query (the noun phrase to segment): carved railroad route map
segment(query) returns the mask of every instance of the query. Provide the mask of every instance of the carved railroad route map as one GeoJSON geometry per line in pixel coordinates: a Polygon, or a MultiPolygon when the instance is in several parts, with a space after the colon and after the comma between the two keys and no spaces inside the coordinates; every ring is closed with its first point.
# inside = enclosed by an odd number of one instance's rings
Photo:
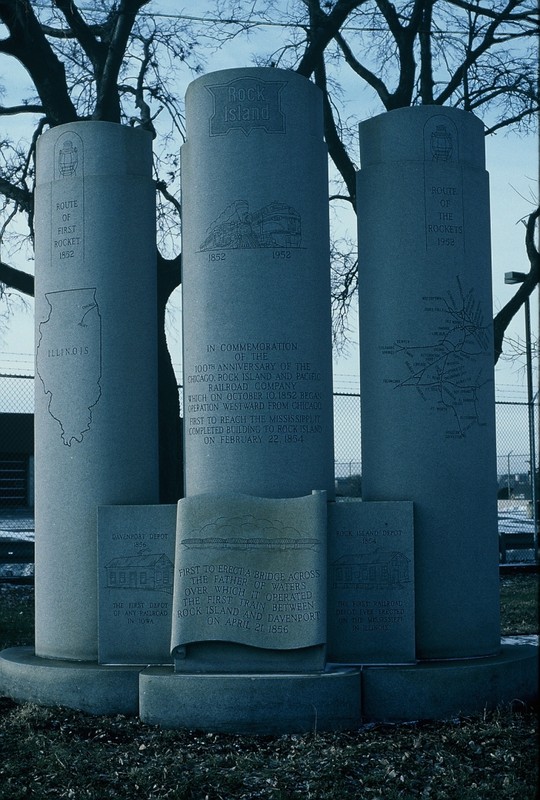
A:
{"type": "Polygon", "coordinates": [[[473,289],[464,289],[460,277],[456,277],[456,289],[449,290],[443,295],[421,297],[424,304],[422,318],[418,327],[427,332],[426,339],[419,342],[409,339],[396,339],[392,345],[380,347],[382,354],[400,362],[400,373],[384,379],[386,383],[392,384],[395,391],[414,390],[432,411],[444,415],[443,425],[445,438],[463,438],[473,426],[484,426],[480,410],[479,396],[482,388],[491,383],[493,379],[489,372],[491,329],[473,289]]]}

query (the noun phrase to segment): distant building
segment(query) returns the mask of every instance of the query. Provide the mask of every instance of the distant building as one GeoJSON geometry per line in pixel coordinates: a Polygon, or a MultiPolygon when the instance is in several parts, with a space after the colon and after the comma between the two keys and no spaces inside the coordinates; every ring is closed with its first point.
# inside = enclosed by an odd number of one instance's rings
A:
{"type": "Polygon", "coordinates": [[[498,499],[520,498],[525,499],[531,499],[531,484],[530,473],[525,472],[515,473],[513,472],[509,474],[499,475],[498,480],[498,499]]]}
{"type": "Polygon", "coordinates": [[[0,506],[21,507],[34,506],[34,415],[27,413],[0,413],[0,506]]]}

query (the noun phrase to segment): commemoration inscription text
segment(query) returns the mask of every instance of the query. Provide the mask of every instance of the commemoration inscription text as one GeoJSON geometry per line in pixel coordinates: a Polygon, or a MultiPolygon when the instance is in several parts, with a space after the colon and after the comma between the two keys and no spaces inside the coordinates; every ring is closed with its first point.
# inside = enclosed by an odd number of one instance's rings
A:
{"type": "Polygon", "coordinates": [[[186,401],[187,435],[202,440],[205,445],[285,444],[302,443],[321,433],[323,408],[322,377],[317,364],[303,358],[297,341],[279,342],[243,342],[206,344],[206,357],[193,364],[190,372],[186,377],[186,401]]]}

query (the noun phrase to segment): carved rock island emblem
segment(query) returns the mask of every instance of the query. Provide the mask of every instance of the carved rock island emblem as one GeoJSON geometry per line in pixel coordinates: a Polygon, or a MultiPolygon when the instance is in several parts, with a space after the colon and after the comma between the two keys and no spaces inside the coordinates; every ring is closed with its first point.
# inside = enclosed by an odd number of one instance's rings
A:
{"type": "Polygon", "coordinates": [[[63,443],[69,447],[76,442],[80,443],[92,424],[92,411],[101,396],[101,318],[94,287],[46,293],[45,297],[49,308],[47,319],[40,323],[36,359],[38,374],[48,398],[48,412],[59,424],[63,443]]]}
{"type": "Polygon", "coordinates": [[[240,129],[247,135],[255,128],[263,129],[268,133],[285,133],[285,116],[281,109],[281,92],[286,83],[276,81],[265,81],[250,77],[242,77],[225,84],[215,84],[207,87],[213,98],[213,113],[210,119],[210,136],[227,134],[231,130],[240,129]]]}

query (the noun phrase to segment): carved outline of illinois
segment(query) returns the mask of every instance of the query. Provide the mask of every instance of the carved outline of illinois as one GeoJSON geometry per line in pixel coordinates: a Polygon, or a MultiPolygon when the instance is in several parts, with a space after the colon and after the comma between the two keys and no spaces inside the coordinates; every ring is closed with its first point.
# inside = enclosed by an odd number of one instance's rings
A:
{"type": "Polygon", "coordinates": [[[48,406],[49,414],[59,423],[63,444],[70,447],[75,442],[81,443],[92,422],[92,410],[101,398],[102,354],[101,321],[95,287],[90,287],[45,293],[45,298],[49,306],[48,318],[39,324],[39,339],[36,350],[36,371],[42,383],[45,394],[49,395],[48,406]],[[89,369],[88,358],[92,359],[93,366],[89,369]],[[53,364],[61,364],[61,369],[54,368],[53,364]]]}

